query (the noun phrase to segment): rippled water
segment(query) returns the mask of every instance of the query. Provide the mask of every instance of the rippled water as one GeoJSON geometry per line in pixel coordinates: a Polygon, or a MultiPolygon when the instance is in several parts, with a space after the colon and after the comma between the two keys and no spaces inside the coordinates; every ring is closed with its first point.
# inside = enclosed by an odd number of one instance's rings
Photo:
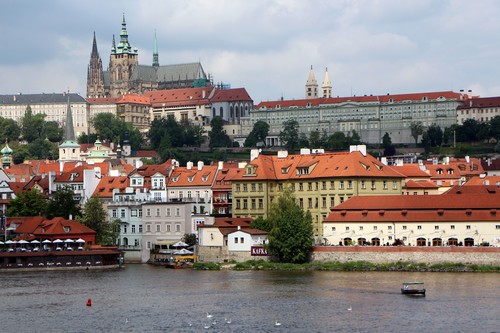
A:
{"type": "Polygon", "coordinates": [[[129,265],[120,271],[86,271],[1,273],[0,332],[232,332],[500,332],[500,275],[495,273],[412,273],[390,272],[321,272],[207,271],[175,270],[146,265],[129,265]],[[400,294],[401,281],[426,281],[427,294],[426,298],[412,298],[400,294]],[[87,298],[92,298],[92,307],[86,307],[87,298]],[[231,324],[225,323],[225,319],[231,319],[231,324]],[[277,320],[282,326],[274,326],[277,320]],[[207,313],[214,316],[208,320],[207,313]]]}

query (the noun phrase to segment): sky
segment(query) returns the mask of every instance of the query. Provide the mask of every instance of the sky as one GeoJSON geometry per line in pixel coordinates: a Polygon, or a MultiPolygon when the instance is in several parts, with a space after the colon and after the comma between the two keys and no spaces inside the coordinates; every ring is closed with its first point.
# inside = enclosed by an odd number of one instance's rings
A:
{"type": "Polygon", "coordinates": [[[283,99],[304,99],[305,85],[311,66],[321,87],[326,67],[333,87],[333,96],[348,96],[416,93],[434,91],[471,91],[472,95],[481,97],[500,96],[500,0],[416,0],[412,1],[390,0],[152,0],[145,1],[129,0],[2,0],[0,16],[0,94],[74,92],[86,98],[86,81],[94,31],[104,70],[108,67],[113,34],[119,40],[122,18],[125,14],[130,45],[138,49],[140,64],[151,66],[155,31],[157,36],[160,65],[200,62],[216,83],[230,84],[232,88],[245,88],[255,103],[283,99]]]}

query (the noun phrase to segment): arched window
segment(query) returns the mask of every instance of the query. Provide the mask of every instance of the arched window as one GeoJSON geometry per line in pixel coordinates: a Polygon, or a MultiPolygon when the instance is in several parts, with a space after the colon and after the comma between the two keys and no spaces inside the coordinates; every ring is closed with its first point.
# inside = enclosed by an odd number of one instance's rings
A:
{"type": "Polygon", "coordinates": [[[358,245],[364,246],[362,245],[366,245],[366,239],[364,238],[359,238],[357,239],[358,245]]]}
{"type": "Polygon", "coordinates": [[[234,114],[233,107],[231,104],[230,109],[230,118],[233,119],[234,119],[234,114]]]}
{"type": "Polygon", "coordinates": [[[223,108],[221,105],[219,112],[220,117],[223,117],[223,108]]]}
{"type": "Polygon", "coordinates": [[[451,246],[457,246],[458,244],[458,239],[456,238],[449,238],[447,242],[448,245],[451,246]]]}
{"type": "Polygon", "coordinates": [[[432,241],[432,246],[442,246],[442,239],[440,238],[433,238],[432,241]]]}
{"type": "Polygon", "coordinates": [[[214,106],[212,109],[212,117],[214,118],[216,115],[216,110],[214,106]]]}
{"type": "Polygon", "coordinates": [[[464,241],[464,246],[474,246],[474,239],[472,238],[465,238],[464,241]]]}
{"type": "Polygon", "coordinates": [[[125,237],[123,239],[123,244],[124,246],[128,246],[129,244],[128,243],[128,239],[129,238],[125,237]]]}
{"type": "Polygon", "coordinates": [[[380,246],[380,239],[378,238],[372,238],[371,241],[371,245],[376,246],[380,246]]]}
{"type": "Polygon", "coordinates": [[[418,238],[417,241],[417,246],[426,246],[426,239],[424,238],[418,238]]]}
{"type": "Polygon", "coordinates": [[[352,239],[350,238],[344,238],[343,245],[348,246],[352,244],[352,239]]]}

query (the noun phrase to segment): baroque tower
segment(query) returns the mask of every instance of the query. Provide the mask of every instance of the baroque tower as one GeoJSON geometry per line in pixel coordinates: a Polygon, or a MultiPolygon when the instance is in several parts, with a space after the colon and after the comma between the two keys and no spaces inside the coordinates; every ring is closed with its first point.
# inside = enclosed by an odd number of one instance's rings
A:
{"type": "Polygon", "coordinates": [[[87,79],[87,97],[92,98],[105,97],[104,80],[104,76],[103,71],[102,62],[97,49],[96,37],[94,31],[93,43],[90,61],[88,68],[87,79]]]}
{"type": "Polygon", "coordinates": [[[80,146],[75,139],[74,127],[73,123],[72,112],[70,104],[70,95],[68,91],[68,103],[67,108],[65,128],[64,135],[64,142],[59,145],[59,161],[76,161],[80,160],[80,146]]]}
{"type": "Polygon", "coordinates": [[[325,98],[331,98],[332,96],[332,84],[329,78],[328,73],[328,69],[326,68],[325,74],[322,86],[322,97],[325,98]]]}
{"type": "Polygon", "coordinates": [[[308,79],[305,86],[305,98],[308,99],[313,99],[318,97],[318,84],[315,78],[312,65],[309,74],[308,79]]]}
{"type": "Polygon", "coordinates": [[[117,97],[125,94],[133,90],[133,88],[130,83],[132,75],[138,64],[138,52],[136,48],[132,49],[131,45],[129,44],[126,26],[125,16],[123,14],[122,27],[120,34],[120,41],[117,47],[113,36],[112,50],[111,51],[109,68],[110,78],[110,89],[111,97],[117,97]]]}

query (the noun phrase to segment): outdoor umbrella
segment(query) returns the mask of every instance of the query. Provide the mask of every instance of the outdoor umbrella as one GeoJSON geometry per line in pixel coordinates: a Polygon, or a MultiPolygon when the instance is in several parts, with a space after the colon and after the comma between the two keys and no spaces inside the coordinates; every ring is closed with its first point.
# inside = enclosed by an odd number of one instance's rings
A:
{"type": "Polygon", "coordinates": [[[63,241],[59,239],[57,239],[52,242],[54,243],[62,243],[63,241]]]}
{"type": "Polygon", "coordinates": [[[4,242],[0,241],[0,245],[4,244],[4,242]]]}
{"type": "Polygon", "coordinates": [[[4,243],[6,244],[10,244],[8,245],[12,244],[16,244],[16,241],[8,240],[4,243]]]}
{"type": "Polygon", "coordinates": [[[40,244],[40,241],[36,240],[31,241],[32,244],[40,244]]]}
{"type": "Polygon", "coordinates": [[[193,254],[193,252],[185,249],[180,249],[182,250],[175,251],[174,254],[177,255],[186,255],[193,254]]]}
{"type": "Polygon", "coordinates": [[[68,243],[72,243],[75,242],[71,239],[67,239],[63,242],[68,243]]]}
{"type": "Polygon", "coordinates": [[[81,243],[85,243],[85,240],[84,240],[80,238],[78,239],[74,242],[81,243]]]}
{"type": "Polygon", "coordinates": [[[20,244],[28,244],[29,242],[25,240],[21,240],[17,243],[20,244]]]}
{"type": "Polygon", "coordinates": [[[50,240],[46,239],[45,240],[41,242],[44,244],[48,244],[52,243],[50,240]]]}
{"type": "Polygon", "coordinates": [[[181,241],[178,242],[174,243],[172,246],[177,248],[178,247],[186,247],[189,245],[181,241]]]}

